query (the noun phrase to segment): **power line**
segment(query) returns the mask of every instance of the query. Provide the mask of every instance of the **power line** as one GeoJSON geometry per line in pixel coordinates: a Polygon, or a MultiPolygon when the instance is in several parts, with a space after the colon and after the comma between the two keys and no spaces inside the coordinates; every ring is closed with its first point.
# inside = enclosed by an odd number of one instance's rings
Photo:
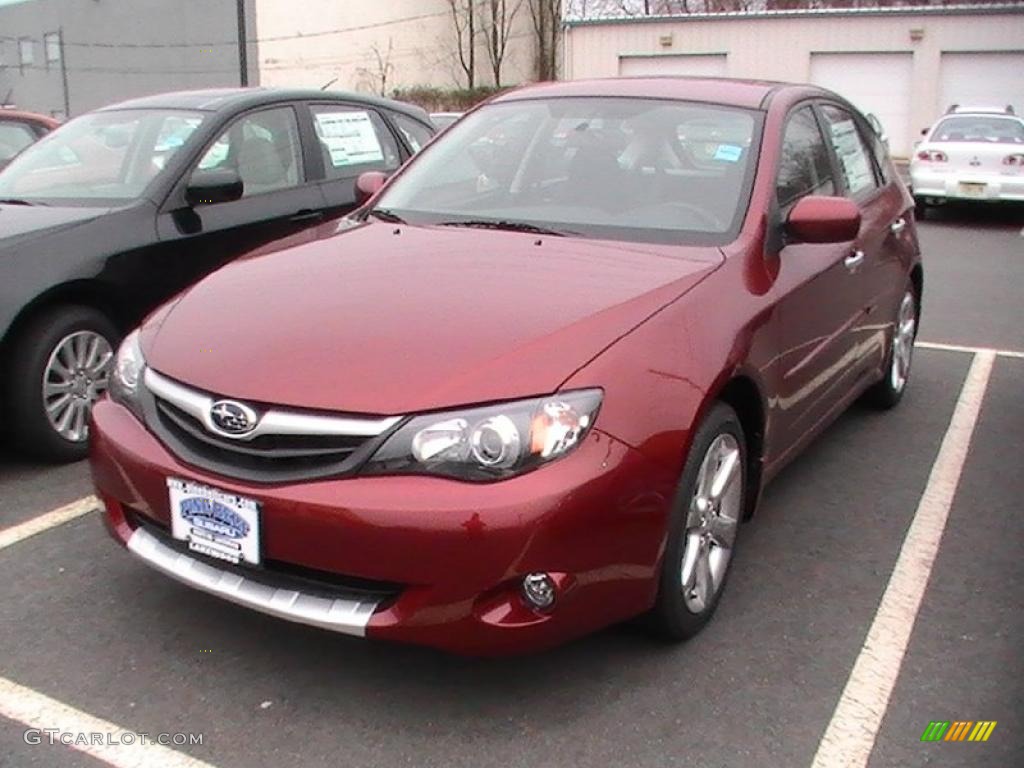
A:
{"type": "MultiPolygon", "coordinates": [[[[409,23],[448,15],[449,11],[445,11],[417,15],[375,23],[317,31],[308,33],[298,33],[260,38],[254,38],[248,42],[269,43],[303,39],[309,39],[345,33],[371,30],[405,23],[409,23]]],[[[237,39],[226,41],[179,43],[144,43],[85,41],[65,40],[64,45],[69,47],[116,49],[177,49],[237,46],[237,39]]],[[[22,40],[39,41],[35,38],[0,35],[0,39],[15,42],[22,40]]]]}

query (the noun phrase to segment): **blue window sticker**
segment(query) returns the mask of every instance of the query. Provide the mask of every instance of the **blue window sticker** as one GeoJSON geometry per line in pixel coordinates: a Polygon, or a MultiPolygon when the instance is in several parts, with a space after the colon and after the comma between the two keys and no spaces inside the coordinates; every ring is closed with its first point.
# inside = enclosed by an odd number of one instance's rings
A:
{"type": "Polygon", "coordinates": [[[738,162],[742,154],[742,147],[736,145],[724,144],[719,144],[713,159],[730,162],[738,162]]]}

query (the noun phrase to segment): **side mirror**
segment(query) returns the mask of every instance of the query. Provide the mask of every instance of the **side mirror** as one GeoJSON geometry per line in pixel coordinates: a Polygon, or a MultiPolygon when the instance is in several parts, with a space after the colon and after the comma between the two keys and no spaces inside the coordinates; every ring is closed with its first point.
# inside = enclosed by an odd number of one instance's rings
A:
{"type": "Polygon", "coordinates": [[[244,189],[243,182],[238,173],[230,169],[213,169],[209,170],[197,170],[192,174],[185,192],[186,200],[191,207],[235,201],[243,197],[244,189]]]}
{"type": "Polygon", "coordinates": [[[922,128],[920,134],[922,136],[926,136],[928,132],[928,128],[922,128]]]}
{"type": "Polygon", "coordinates": [[[387,175],[381,172],[373,171],[360,174],[357,179],[355,185],[356,206],[361,206],[376,194],[384,185],[387,179],[387,175]]]}
{"type": "Polygon", "coordinates": [[[801,199],[791,210],[787,218],[785,226],[786,232],[793,240],[808,243],[840,243],[854,240],[860,231],[861,215],[859,208],[849,199],[839,197],[817,196],[809,196],[801,199]]]}

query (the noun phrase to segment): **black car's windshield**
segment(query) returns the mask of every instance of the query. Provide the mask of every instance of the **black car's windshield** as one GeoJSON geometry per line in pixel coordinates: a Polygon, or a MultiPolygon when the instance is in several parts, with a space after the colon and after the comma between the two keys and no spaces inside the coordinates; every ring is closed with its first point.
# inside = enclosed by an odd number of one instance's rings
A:
{"type": "Polygon", "coordinates": [[[522,224],[549,231],[619,239],[662,242],[693,240],[715,242],[732,230],[745,211],[760,125],[756,113],[731,107],[675,101],[627,98],[557,98],[491,104],[467,116],[434,142],[383,194],[377,204],[413,224],[466,224],[531,231],[522,224]]]}
{"type": "Polygon", "coordinates": [[[16,199],[31,203],[59,202],[67,204],[120,203],[136,199],[188,140],[204,118],[204,113],[187,111],[154,109],[106,111],[87,114],[68,123],[28,148],[0,173],[0,199],[16,199]]]}

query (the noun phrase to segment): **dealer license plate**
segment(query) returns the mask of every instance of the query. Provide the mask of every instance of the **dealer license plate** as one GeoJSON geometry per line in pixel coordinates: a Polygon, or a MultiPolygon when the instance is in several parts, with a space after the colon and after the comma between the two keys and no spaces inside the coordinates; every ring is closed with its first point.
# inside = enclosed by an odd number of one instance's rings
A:
{"type": "Polygon", "coordinates": [[[189,550],[236,564],[242,561],[255,564],[260,563],[260,549],[259,504],[254,500],[186,480],[168,478],[168,483],[173,537],[187,543],[189,550]]]}
{"type": "Polygon", "coordinates": [[[985,197],[987,185],[984,183],[979,183],[961,182],[958,187],[960,194],[966,197],[985,197]]]}

